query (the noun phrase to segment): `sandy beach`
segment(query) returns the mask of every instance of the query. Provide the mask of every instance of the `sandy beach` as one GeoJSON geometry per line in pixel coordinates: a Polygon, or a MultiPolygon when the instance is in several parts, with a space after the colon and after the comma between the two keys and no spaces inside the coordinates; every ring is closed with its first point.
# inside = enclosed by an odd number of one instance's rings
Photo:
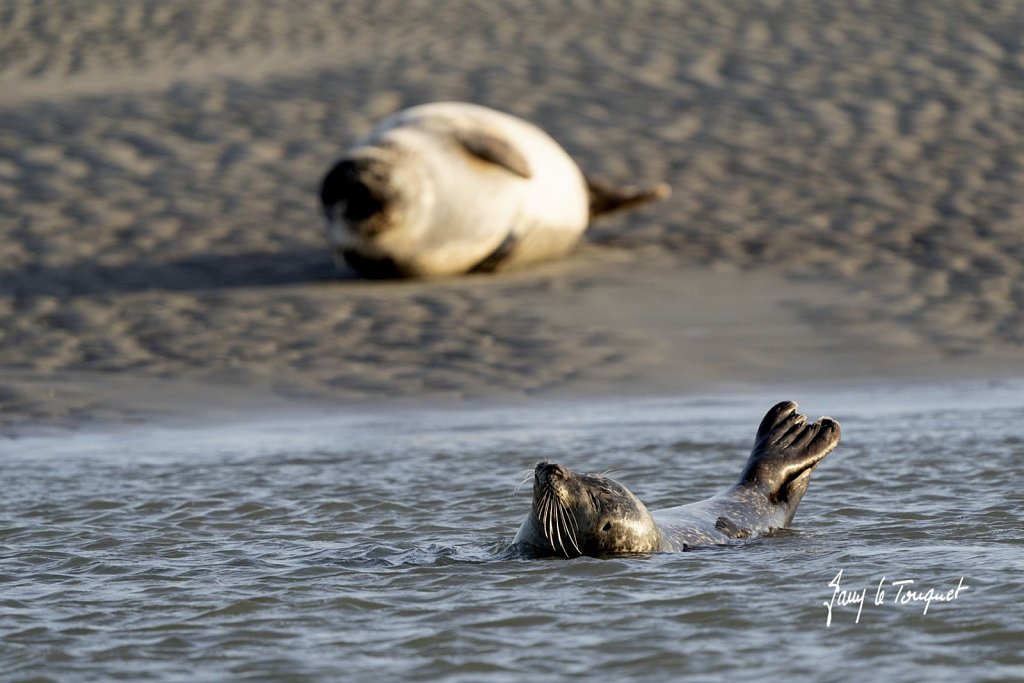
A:
{"type": "Polygon", "coordinates": [[[59,427],[294,406],[525,400],[538,396],[618,396],[714,389],[1021,376],[1024,361],[1024,3],[1004,2],[488,2],[44,2],[0,1],[0,428],[59,427]],[[597,223],[572,258],[521,272],[426,282],[366,282],[335,268],[326,246],[315,192],[322,175],[348,142],[392,110],[435,100],[467,100],[513,113],[546,128],[590,174],[625,184],[670,183],[674,194],[665,202],[597,223]]]}

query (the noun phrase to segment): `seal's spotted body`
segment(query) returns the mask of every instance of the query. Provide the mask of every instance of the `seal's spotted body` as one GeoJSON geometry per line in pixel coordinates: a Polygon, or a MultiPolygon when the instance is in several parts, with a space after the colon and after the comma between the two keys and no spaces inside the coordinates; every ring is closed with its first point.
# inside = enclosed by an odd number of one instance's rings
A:
{"type": "Polygon", "coordinates": [[[782,402],[773,407],[761,422],[752,452],[737,484],[720,494],[701,502],[650,512],[636,496],[619,483],[601,475],[575,473],[559,464],[544,462],[536,466],[532,511],[520,528],[514,543],[530,554],[573,557],[581,555],[601,556],[614,554],[685,550],[692,547],[722,544],[757,536],[788,526],[807,487],[812,471],[840,440],[840,425],[826,416],[809,425],[794,402],[782,402]]]}

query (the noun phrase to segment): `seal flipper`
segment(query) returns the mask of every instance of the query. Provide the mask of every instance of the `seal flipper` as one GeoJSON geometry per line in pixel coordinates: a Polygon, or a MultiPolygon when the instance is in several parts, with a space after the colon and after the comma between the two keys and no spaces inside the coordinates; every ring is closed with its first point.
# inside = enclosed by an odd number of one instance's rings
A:
{"type": "Polygon", "coordinates": [[[511,256],[520,240],[519,236],[510,231],[509,233],[493,252],[472,268],[467,272],[474,273],[486,273],[493,272],[505,261],[511,256]]]}
{"type": "Polygon", "coordinates": [[[814,423],[808,424],[804,415],[797,413],[797,403],[790,401],[778,403],[769,410],[759,426],[754,447],[740,478],[738,486],[757,486],[774,502],[786,505],[787,512],[785,524],[789,523],[808,485],[811,472],[839,443],[841,435],[840,424],[830,417],[822,417],[814,423]]]}
{"type": "Polygon", "coordinates": [[[727,518],[723,516],[717,519],[715,525],[716,529],[730,538],[737,539],[744,539],[751,537],[751,530],[742,528],[727,518]]]}
{"type": "Polygon", "coordinates": [[[629,187],[618,187],[588,176],[585,178],[588,189],[590,217],[627,209],[649,202],[665,199],[671,194],[671,188],[666,184],[662,183],[650,188],[639,190],[629,187]]]}
{"type": "Polygon", "coordinates": [[[452,131],[452,135],[461,147],[470,155],[482,161],[497,165],[525,179],[530,179],[533,175],[529,164],[525,157],[508,141],[500,135],[478,129],[458,129],[452,131]]]}

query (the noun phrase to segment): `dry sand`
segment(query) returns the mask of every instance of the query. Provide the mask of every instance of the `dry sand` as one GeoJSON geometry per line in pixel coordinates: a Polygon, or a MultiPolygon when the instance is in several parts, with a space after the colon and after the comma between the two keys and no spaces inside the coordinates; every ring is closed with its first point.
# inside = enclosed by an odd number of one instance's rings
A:
{"type": "Polygon", "coordinates": [[[232,2],[0,1],[0,423],[11,429],[225,410],[278,409],[304,397],[318,404],[400,400],[412,403],[580,394],[616,395],[768,386],[1023,374],[1024,343],[1024,2],[629,2],[232,2]],[[439,99],[468,100],[512,112],[547,128],[589,172],[617,182],[672,184],[670,201],[596,225],[573,258],[519,273],[416,283],[371,283],[337,275],[326,249],[315,194],[319,178],[347,142],[396,108],[439,99]]]}

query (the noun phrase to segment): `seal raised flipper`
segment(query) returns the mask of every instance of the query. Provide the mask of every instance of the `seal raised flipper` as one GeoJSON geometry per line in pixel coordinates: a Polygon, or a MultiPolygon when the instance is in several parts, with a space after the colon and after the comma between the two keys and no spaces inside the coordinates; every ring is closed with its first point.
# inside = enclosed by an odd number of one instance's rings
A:
{"type": "Polygon", "coordinates": [[[785,524],[789,524],[806,489],[813,469],[840,443],[841,431],[839,424],[830,417],[822,417],[814,423],[808,424],[804,415],[797,413],[797,403],[785,400],[772,407],[761,422],[755,438],[755,445],[738,481],[738,486],[757,487],[773,503],[786,506],[785,524]]]}
{"type": "Polygon", "coordinates": [[[661,183],[650,188],[642,189],[615,186],[589,176],[585,176],[587,186],[589,202],[589,214],[591,218],[601,215],[631,208],[648,202],[661,200],[667,198],[671,193],[671,189],[667,184],[661,183]]]}

